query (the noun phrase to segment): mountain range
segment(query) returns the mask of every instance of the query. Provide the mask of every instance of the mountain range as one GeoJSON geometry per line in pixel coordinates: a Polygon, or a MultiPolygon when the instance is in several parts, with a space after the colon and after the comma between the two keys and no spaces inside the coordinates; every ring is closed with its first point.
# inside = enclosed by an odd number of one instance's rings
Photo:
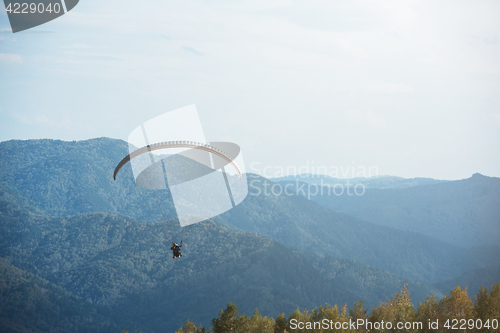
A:
{"type": "MultiPolygon", "coordinates": [[[[449,223],[440,227],[453,235],[484,226],[498,229],[498,215],[495,219],[499,179],[476,175],[469,180],[450,182],[424,180],[425,185],[403,186],[392,188],[366,190],[366,198],[322,197],[309,200],[296,192],[265,195],[271,185],[285,186],[286,182],[275,183],[258,175],[247,174],[251,192],[242,204],[216,218],[186,228],[182,260],[173,260],[169,255],[170,237],[181,238],[184,233],[174,222],[161,222],[153,192],[135,187],[130,168],[124,168],[115,182],[112,177],[113,168],[127,153],[127,144],[119,140],[101,138],[76,142],[49,140],[9,141],[0,143],[0,257],[5,258],[3,279],[26,275],[37,286],[43,281],[53,287],[57,296],[82,307],[81,322],[92,316],[95,326],[87,326],[89,331],[106,331],[106,327],[138,327],[144,332],[174,331],[187,319],[206,325],[228,301],[236,302],[244,313],[252,313],[257,307],[262,314],[275,317],[281,312],[328,303],[350,305],[363,298],[369,308],[385,300],[407,283],[415,301],[423,301],[430,293],[442,298],[454,283],[471,283],[476,288],[499,280],[500,248],[493,242],[453,243],[442,236],[424,232],[407,221],[397,225],[382,218],[383,208],[379,209],[379,218],[370,220],[366,207],[386,207],[380,197],[397,201],[390,204],[398,210],[410,208],[416,211],[427,211],[432,202],[439,204],[433,213],[441,211],[449,223]],[[452,211],[468,198],[476,210],[484,210],[474,221],[467,220],[467,208],[452,211]],[[109,313],[107,321],[95,313],[109,313]],[[406,196],[393,191],[411,191],[406,196]],[[458,223],[453,223],[453,211],[458,223]]],[[[163,214],[174,217],[172,201],[167,190],[156,192],[163,214]]],[[[7,302],[9,308],[2,315],[15,311],[26,312],[18,303],[7,302]]],[[[11,326],[21,325],[9,315],[11,326]]]]}
{"type": "Polygon", "coordinates": [[[490,244],[497,244],[500,237],[500,178],[489,177],[476,173],[467,179],[443,182],[431,183],[427,180],[421,185],[403,188],[399,186],[387,189],[364,187],[363,183],[356,189],[357,195],[352,187],[349,192],[342,184],[317,187],[311,183],[302,183],[290,181],[280,182],[280,186],[288,186],[289,190],[301,194],[301,186],[307,189],[308,198],[333,211],[346,213],[372,223],[408,231],[414,231],[448,243],[468,247],[475,247],[490,244]]]}

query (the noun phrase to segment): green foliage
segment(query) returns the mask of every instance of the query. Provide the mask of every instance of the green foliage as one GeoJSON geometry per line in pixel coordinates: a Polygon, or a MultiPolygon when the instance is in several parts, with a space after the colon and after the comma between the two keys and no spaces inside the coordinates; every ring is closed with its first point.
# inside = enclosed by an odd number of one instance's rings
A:
{"type": "Polygon", "coordinates": [[[439,311],[444,322],[446,318],[451,318],[459,320],[464,319],[466,320],[472,317],[473,308],[472,303],[468,295],[466,286],[463,290],[460,286],[458,286],[451,290],[449,294],[444,297],[439,303],[439,311]]]}
{"type": "MultiPolygon", "coordinates": [[[[411,332],[415,333],[452,331],[443,327],[447,319],[453,318],[460,319],[464,318],[472,320],[482,319],[484,323],[488,319],[498,318],[500,311],[500,283],[492,286],[490,292],[484,287],[476,297],[476,301],[473,305],[466,291],[459,287],[455,288],[441,301],[437,301],[433,295],[429,296],[424,303],[420,302],[418,308],[415,312],[407,287],[396,293],[388,300],[373,309],[370,315],[366,317],[366,311],[363,307],[363,301],[357,301],[349,311],[345,305],[340,310],[336,304],[333,308],[329,305],[317,307],[311,311],[296,309],[286,318],[284,313],[279,314],[276,320],[260,316],[257,310],[251,318],[243,314],[238,314],[238,307],[232,303],[227,304],[226,310],[220,310],[219,316],[213,319],[211,333],[270,332],[276,333],[291,332],[305,333],[324,332],[353,332],[411,332]],[[386,327],[377,329],[372,327],[367,330],[366,325],[361,325],[352,330],[350,324],[347,328],[323,327],[319,325],[314,329],[314,323],[322,323],[325,318],[327,322],[340,323],[339,327],[344,323],[350,323],[359,319],[366,319],[372,323],[384,321],[386,327]],[[412,323],[411,329],[398,328],[396,323],[412,323]],[[429,327],[428,323],[439,320],[439,326],[435,329],[429,327]],[[299,322],[304,323],[304,328],[291,327],[291,322],[296,324],[299,322]],[[420,321],[423,325],[413,325],[413,324],[420,321]],[[306,328],[308,322],[312,328],[306,328]]],[[[200,328],[187,321],[183,328],[175,333],[194,332],[199,332],[200,328]]],[[[494,332],[492,328],[479,330],[466,330],[476,332],[494,332]]]]}
{"type": "MultiPolygon", "coordinates": [[[[455,318],[459,320],[463,318],[475,322],[479,318],[485,322],[497,318],[500,310],[500,284],[493,285],[489,293],[484,287],[476,297],[476,301],[473,305],[466,292],[459,287],[455,288],[441,301],[437,301],[433,295],[429,296],[424,303],[419,303],[419,308],[415,311],[408,291],[406,287],[396,293],[387,301],[372,309],[371,315],[366,316],[366,311],[363,307],[363,301],[357,301],[350,310],[345,305],[339,310],[337,305],[332,307],[327,304],[325,306],[315,307],[312,311],[296,309],[289,316],[287,320],[283,312],[274,320],[274,330],[262,330],[262,332],[272,332],[276,333],[291,332],[303,333],[326,332],[375,332],[379,333],[388,332],[411,332],[415,333],[434,332],[461,331],[459,330],[449,330],[444,327],[447,319],[455,318]],[[366,319],[373,325],[350,326],[358,319],[366,319]],[[439,326],[435,329],[429,327],[428,323],[439,320],[439,326]],[[410,323],[411,328],[398,327],[397,323],[410,323]],[[325,319],[333,324],[326,327],[322,324],[325,319]],[[373,323],[386,323],[377,328],[373,323]],[[303,323],[298,327],[298,322],[303,323]],[[345,327],[341,328],[344,322],[345,327]],[[413,323],[422,323],[417,325],[413,323]]],[[[231,303],[224,312],[221,310],[218,318],[213,319],[213,333],[224,332],[248,332],[242,329],[243,324],[249,320],[248,316],[238,314],[236,305],[231,303]]],[[[474,330],[468,329],[465,331],[482,332],[493,332],[493,329],[474,330]]],[[[256,322],[264,320],[260,318],[256,322]]]]}
{"type": "MultiPolygon", "coordinates": [[[[220,223],[234,229],[249,231],[268,237],[305,254],[315,253],[320,256],[331,256],[355,259],[372,266],[379,267],[394,274],[422,280],[429,283],[451,279],[467,271],[500,264],[499,247],[472,250],[436,241],[432,238],[409,232],[374,225],[347,215],[335,213],[299,196],[254,195],[258,188],[261,192],[272,183],[255,175],[249,175],[251,195],[241,204],[216,219],[220,223]]],[[[153,193],[134,186],[130,166],[125,166],[115,182],[112,177],[115,165],[128,153],[127,144],[123,141],[103,138],[73,142],[50,140],[9,141],[0,143],[0,185],[16,191],[48,214],[62,216],[100,212],[116,213],[142,221],[161,221],[153,193]]],[[[460,193],[478,193],[484,187],[485,197],[489,198],[498,190],[482,182],[471,189],[464,183],[460,193]]],[[[173,206],[168,191],[157,191],[165,217],[173,216],[173,206]]],[[[447,200],[449,190],[435,192],[447,200]]],[[[488,207],[499,207],[490,200],[483,203],[488,207]]],[[[485,234],[494,234],[498,229],[487,230],[485,234]]],[[[451,182],[431,186],[445,186],[451,182]]],[[[341,202],[344,198],[338,197],[336,202],[341,202]]],[[[424,189],[420,196],[428,194],[424,189]]],[[[431,187],[418,186],[411,189],[431,187]]],[[[492,211],[486,208],[478,211],[492,211]]],[[[487,179],[489,183],[497,179],[487,179]]]]}
{"type": "Polygon", "coordinates": [[[244,327],[244,322],[249,318],[245,316],[239,316],[237,306],[230,302],[227,306],[226,310],[219,312],[219,318],[214,318],[212,322],[213,330],[214,333],[235,332],[241,332],[244,327]]]}
{"type": "MultiPolygon", "coordinates": [[[[216,311],[232,300],[214,326],[223,331],[228,327],[247,332],[290,332],[290,319],[347,321],[351,318],[367,317],[362,303],[355,303],[354,308],[329,306],[328,302],[352,304],[363,297],[369,305],[377,304],[407,283],[417,300],[433,291],[439,299],[440,291],[414,278],[432,281],[453,278],[467,270],[499,264],[498,247],[467,249],[443,243],[418,234],[374,225],[343,214],[334,213],[299,196],[250,196],[236,208],[211,221],[189,227],[181,260],[171,260],[169,230],[177,240],[183,232],[172,224],[150,224],[160,219],[151,192],[137,188],[133,183],[130,168],[125,168],[116,182],[111,179],[114,166],[128,152],[124,141],[102,138],[80,142],[66,142],[50,140],[11,141],[0,143],[0,257],[6,258],[30,276],[25,283],[4,269],[0,287],[3,296],[0,315],[6,331],[115,331],[126,328],[130,332],[162,332],[166,331],[203,332],[216,311]],[[308,311],[300,312],[298,308],[312,308],[318,304],[327,304],[308,311]],[[412,276],[404,279],[394,274],[412,276]],[[251,318],[243,314],[253,312],[251,318]],[[242,314],[234,304],[239,304],[242,314]]],[[[454,291],[442,302],[430,297],[423,308],[413,312],[408,290],[397,294],[381,308],[375,308],[371,315],[389,319],[450,315],[462,309],[473,316],[487,316],[497,314],[498,292],[494,287],[491,293],[481,290],[474,305],[468,307],[462,289],[454,291]]],[[[158,194],[165,216],[171,216],[173,209],[168,190],[158,194]]],[[[268,180],[254,176],[261,191],[268,180]]],[[[472,280],[481,281],[482,275],[472,280]]]]}
{"type": "MultiPolygon", "coordinates": [[[[160,213],[151,205],[153,192],[138,188],[134,184],[130,167],[124,168],[115,182],[113,178],[113,170],[116,165],[128,152],[128,147],[125,141],[103,138],[74,142],[65,142],[57,140],[36,140],[20,141],[14,140],[0,143],[0,186],[15,190],[28,199],[35,203],[48,214],[62,216],[96,212],[107,212],[120,214],[144,221],[156,221],[161,220],[160,213]]],[[[174,216],[168,191],[162,191],[157,193],[164,204],[162,208],[166,216],[174,216]]]]}
{"type": "Polygon", "coordinates": [[[286,319],[284,313],[280,313],[276,319],[275,322],[274,331],[272,332],[277,333],[282,333],[286,332],[289,327],[286,319]]]}
{"type": "MultiPolygon", "coordinates": [[[[489,292],[487,288],[481,287],[478,294],[477,294],[473,310],[474,314],[474,318],[480,318],[484,324],[489,318],[490,322],[492,318],[496,318],[500,320],[500,283],[495,283],[491,288],[489,292]]],[[[497,331],[492,328],[482,328],[475,331],[480,332],[490,332],[497,331]]]]}
{"type": "Polygon", "coordinates": [[[422,328],[422,332],[425,333],[435,332],[436,331],[428,326],[430,325],[425,325],[425,323],[434,322],[440,318],[440,314],[439,303],[434,294],[426,297],[425,302],[420,302],[418,308],[416,312],[417,321],[424,323],[422,328]]]}
{"type": "Polygon", "coordinates": [[[192,322],[189,320],[187,320],[183,326],[178,330],[174,333],[207,333],[206,329],[203,327],[202,326],[198,327],[192,322]]]}
{"type": "Polygon", "coordinates": [[[105,308],[95,306],[74,297],[62,288],[37,277],[32,274],[14,267],[6,259],[0,258],[0,332],[102,332],[119,331],[121,324],[126,324],[131,327],[135,327],[135,325],[119,315],[105,308]]]}
{"type": "MultiPolygon", "coordinates": [[[[72,294],[92,304],[107,306],[129,318],[136,320],[144,327],[154,330],[178,328],[183,322],[185,313],[192,313],[191,320],[207,325],[214,310],[226,303],[228,299],[239,303],[244,311],[248,313],[257,307],[268,316],[300,306],[309,306],[331,299],[340,299],[350,303],[355,301],[355,296],[332,286],[306,259],[275,242],[252,233],[230,230],[211,221],[196,224],[188,228],[183,248],[182,260],[172,260],[169,248],[170,241],[164,225],[146,224],[108,213],[98,213],[75,216],[56,217],[34,214],[17,206],[12,202],[0,200],[0,256],[8,258],[17,266],[30,271],[64,288],[72,294]]],[[[181,232],[179,228],[170,230],[176,238],[180,238],[181,232]]]]}
{"type": "Polygon", "coordinates": [[[379,329],[380,332],[415,332],[417,331],[412,329],[408,330],[401,330],[397,328],[397,322],[414,322],[416,317],[413,305],[411,301],[409,293],[406,286],[401,291],[396,293],[390,300],[382,304],[378,307],[374,307],[368,318],[370,322],[391,322],[391,329],[379,329]]]}
{"type": "Polygon", "coordinates": [[[241,333],[274,333],[274,320],[271,318],[263,317],[256,309],[253,315],[249,317],[243,314],[238,314],[238,307],[232,303],[228,303],[225,310],[220,310],[218,318],[214,318],[212,322],[212,333],[224,333],[228,332],[241,333]]]}
{"type": "Polygon", "coordinates": [[[321,272],[335,285],[358,296],[358,298],[363,298],[369,307],[376,305],[385,300],[392,295],[393,291],[400,289],[407,285],[414,301],[423,301],[429,293],[433,293],[440,298],[444,296],[441,289],[421,281],[405,277],[395,275],[376,267],[369,266],[361,262],[352,259],[329,257],[319,259],[314,265],[321,272]]]}
{"type": "MultiPolygon", "coordinates": [[[[350,318],[352,318],[353,321],[357,321],[358,319],[362,320],[366,320],[367,316],[367,310],[364,309],[364,300],[360,300],[360,301],[354,303],[353,307],[349,310],[349,314],[350,318]]],[[[361,333],[365,333],[367,331],[365,326],[363,326],[359,328],[358,327],[357,332],[361,333]]]]}

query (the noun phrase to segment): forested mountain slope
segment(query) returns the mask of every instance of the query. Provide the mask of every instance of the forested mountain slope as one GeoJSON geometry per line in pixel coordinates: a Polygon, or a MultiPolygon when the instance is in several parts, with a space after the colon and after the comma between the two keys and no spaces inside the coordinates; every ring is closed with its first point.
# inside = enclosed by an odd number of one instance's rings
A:
{"type": "Polygon", "coordinates": [[[497,267],[492,267],[469,271],[456,278],[450,280],[435,284],[436,288],[442,291],[454,288],[457,286],[461,286],[463,288],[467,287],[469,294],[474,295],[478,293],[481,287],[488,287],[492,285],[500,282],[500,266],[495,266],[497,267]]]}
{"type": "MultiPolygon", "coordinates": [[[[265,187],[271,183],[264,178],[249,174],[250,191],[246,200],[235,208],[215,219],[228,227],[254,232],[273,239],[291,248],[320,255],[350,258],[387,270],[395,274],[433,282],[451,279],[469,270],[483,268],[500,264],[498,246],[470,249],[444,243],[419,234],[376,225],[344,214],[335,213],[298,195],[266,195],[265,187]]],[[[138,188],[133,182],[130,167],[125,167],[115,183],[111,176],[116,163],[127,153],[126,143],[119,140],[101,138],[77,142],[66,142],[51,140],[10,141],[0,143],[1,179],[3,185],[15,190],[35,203],[47,213],[60,216],[93,212],[104,212],[117,213],[142,221],[157,221],[161,219],[157,209],[153,192],[138,188]]],[[[172,216],[173,211],[168,191],[156,191],[165,216],[172,216]]],[[[432,186],[445,186],[446,183],[432,186]]]]}
{"type": "MultiPolygon", "coordinates": [[[[377,225],[342,213],[336,213],[298,195],[266,195],[265,191],[272,183],[261,177],[249,175],[250,195],[240,205],[213,220],[189,227],[181,260],[172,260],[169,248],[171,240],[164,223],[149,223],[160,220],[152,192],[138,188],[133,183],[130,168],[124,168],[116,183],[112,178],[113,167],[128,152],[124,141],[102,138],[78,142],[66,142],[50,140],[11,141],[0,143],[0,257],[8,258],[13,265],[60,286],[72,295],[96,306],[103,306],[113,313],[121,314],[145,332],[171,331],[178,328],[187,317],[206,326],[214,315],[230,301],[237,303],[242,311],[250,315],[256,307],[265,315],[274,316],[283,311],[293,311],[296,307],[311,308],[319,304],[343,304],[365,299],[368,306],[378,304],[407,282],[417,301],[432,292],[439,296],[440,290],[416,279],[421,279],[432,282],[453,279],[467,271],[500,265],[499,247],[493,245],[470,249],[448,244],[420,234],[377,225]]],[[[168,191],[157,191],[163,212],[170,216],[173,212],[168,191]]],[[[175,240],[179,240],[183,232],[171,222],[168,227],[175,240]]]]}
{"type": "Polygon", "coordinates": [[[32,333],[51,332],[57,333],[72,332],[118,332],[125,328],[138,328],[135,324],[118,313],[102,307],[96,306],[75,297],[63,289],[28,272],[19,269],[10,264],[8,260],[0,258],[0,332],[32,333]]]}
{"type": "MultiPolygon", "coordinates": [[[[183,246],[183,258],[174,260],[171,256],[170,239],[164,225],[146,224],[108,213],[94,213],[75,216],[57,217],[34,214],[9,201],[0,200],[0,257],[9,259],[12,264],[60,286],[72,294],[90,303],[107,307],[114,313],[120,313],[141,327],[159,332],[164,328],[171,331],[179,327],[185,319],[186,314],[198,323],[208,324],[213,315],[229,301],[237,301],[245,312],[250,313],[257,307],[265,314],[275,316],[281,311],[292,311],[297,307],[311,307],[321,302],[353,303],[358,297],[330,282],[306,259],[274,241],[251,233],[231,230],[209,221],[190,227],[183,246]]],[[[181,237],[178,229],[172,231],[174,236],[181,237]]]]}
{"type": "Polygon", "coordinates": [[[459,275],[468,270],[493,266],[498,262],[500,248],[496,245],[468,249],[442,242],[421,234],[373,224],[342,213],[335,213],[299,195],[275,195],[269,190],[274,183],[256,175],[250,175],[249,180],[251,187],[249,196],[244,203],[217,217],[222,224],[242,230],[252,231],[278,241],[283,244],[292,248],[297,248],[306,253],[310,251],[323,256],[333,255],[334,256],[355,259],[401,276],[406,276],[430,282],[442,281],[459,275]],[[264,195],[266,187],[270,195],[264,195]],[[260,195],[251,195],[259,192],[260,189],[260,195]]]}
{"type": "MultiPolygon", "coordinates": [[[[469,247],[491,244],[497,244],[500,237],[500,178],[488,177],[479,174],[475,174],[467,179],[400,189],[373,189],[367,188],[363,195],[353,195],[352,188],[350,195],[345,190],[341,195],[337,195],[325,188],[319,190],[317,195],[310,196],[310,199],[333,211],[346,213],[372,223],[420,233],[452,244],[469,247]]],[[[362,193],[359,187],[357,193],[362,193]]]]}

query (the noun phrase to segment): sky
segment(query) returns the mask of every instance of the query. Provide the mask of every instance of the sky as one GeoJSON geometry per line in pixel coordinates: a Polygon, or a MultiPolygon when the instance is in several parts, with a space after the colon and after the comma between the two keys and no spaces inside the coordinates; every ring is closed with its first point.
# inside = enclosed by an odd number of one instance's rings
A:
{"type": "Polygon", "coordinates": [[[55,20],[29,30],[13,34],[4,8],[0,8],[0,140],[48,138],[66,140],[84,140],[101,136],[126,140],[130,132],[140,124],[167,111],[195,103],[208,141],[233,141],[241,146],[247,171],[270,177],[301,172],[318,172],[340,178],[363,176],[391,175],[409,178],[465,179],[477,172],[500,178],[500,2],[495,1],[200,1],[147,0],[138,2],[81,0],[71,12],[55,20]]]}

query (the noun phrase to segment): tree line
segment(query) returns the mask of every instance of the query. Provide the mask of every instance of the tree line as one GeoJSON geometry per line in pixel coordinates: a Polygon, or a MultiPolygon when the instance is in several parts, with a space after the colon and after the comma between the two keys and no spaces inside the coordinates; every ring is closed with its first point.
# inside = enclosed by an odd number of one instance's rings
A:
{"type": "Polygon", "coordinates": [[[459,286],[453,289],[442,300],[437,300],[434,295],[428,296],[424,303],[420,301],[416,309],[411,301],[410,294],[406,285],[402,290],[395,293],[389,300],[373,307],[370,315],[363,305],[363,300],[356,302],[350,310],[345,304],[341,307],[336,305],[332,306],[328,304],[317,307],[310,311],[305,309],[301,312],[298,308],[286,318],[284,313],[279,314],[276,319],[262,316],[257,310],[250,316],[238,313],[238,308],[236,304],[228,303],[226,309],[219,312],[219,316],[212,320],[212,327],[208,330],[201,326],[197,327],[194,323],[189,320],[174,333],[281,333],[292,332],[302,333],[331,332],[358,333],[381,332],[408,332],[413,333],[448,332],[499,332],[500,310],[500,282],[489,288],[481,287],[477,295],[471,299],[467,292],[467,286],[463,289],[459,286]]]}

